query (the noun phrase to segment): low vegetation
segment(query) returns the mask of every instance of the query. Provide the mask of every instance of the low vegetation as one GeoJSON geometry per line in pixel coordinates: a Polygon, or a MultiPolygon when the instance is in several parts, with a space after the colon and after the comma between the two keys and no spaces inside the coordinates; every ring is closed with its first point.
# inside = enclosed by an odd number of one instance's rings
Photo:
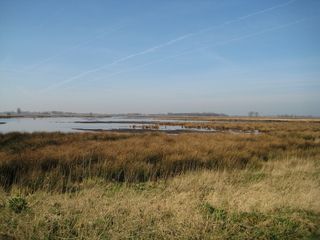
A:
{"type": "Polygon", "coordinates": [[[230,118],[196,117],[190,118],[196,121],[178,121],[181,120],[189,120],[181,117],[179,118],[172,118],[178,122],[173,121],[169,122],[162,122],[158,123],[159,125],[172,126],[178,125],[188,129],[188,128],[197,129],[222,131],[247,132],[255,133],[256,132],[264,133],[287,132],[305,132],[310,133],[310,131],[319,131],[320,121],[319,119],[279,119],[257,118],[230,118]]]}
{"type": "MultiPolygon", "coordinates": [[[[320,195],[320,124],[316,122],[264,122],[252,123],[244,122],[254,130],[259,130],[260,134],[230,133],[186,133],[174,135],[159,133],[130,134],[126,133],[42,133],[24,134],[20,133],[0,134],[0,238],[15,239],[227,239],[320,239],[320,205],[318,199],[320,195]]],[[[242,123],[224,123],[226,130],[232,124],[242,123]]]]}

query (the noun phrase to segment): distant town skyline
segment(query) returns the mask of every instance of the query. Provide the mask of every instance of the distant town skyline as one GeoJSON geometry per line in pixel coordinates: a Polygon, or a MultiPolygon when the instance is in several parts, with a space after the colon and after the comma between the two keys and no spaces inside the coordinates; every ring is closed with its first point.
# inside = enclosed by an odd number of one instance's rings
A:
{"type": "Polygon", "coordinates": [[[219,113],[215,112],[165,112],[151,113],[129,112],[118,113],[98,112],[83,112],[61,111],[57,110],[45,111],[38,111],[22,110],[21,108],[17,108],[17,110],[5,111],[0,112],[0,118],[3,116],[22,116],[26,117],[49,116],[88,116],[95,117],[106,116],[104,117],[111,116],[117,116],[117,115],[121,116],[125,115],[148,116],[162,115],[175,116],[222,116],[229,117],[235,116],[243,117],[247,116],[252,117],[284,117],[289,118],[310,117],[319,118],[320,115],[306,115],[284,114],[286,113],[280,114],[272,114],[274,115],[262,114],[255,111],[251,111],[246,114],[226,114],[222,112],[219,113]]]}
{"type": "Polygon", "coordinates": [[[194,0],[158,1],[104,1],[100,0],[86,1],[75,1],[5,0],[0,2],[0,112],[21,110],[34,111],[52,111],[110,113],[136,113],[207,112],[224,113],[230,115],[246,115],[250,112],[257,112],[262,115],[275,115],[284,114],[320,116],[320,31],[320,0],[275,0],[265,1],[243,0],[210,0],[198,1],[194,0]]]}

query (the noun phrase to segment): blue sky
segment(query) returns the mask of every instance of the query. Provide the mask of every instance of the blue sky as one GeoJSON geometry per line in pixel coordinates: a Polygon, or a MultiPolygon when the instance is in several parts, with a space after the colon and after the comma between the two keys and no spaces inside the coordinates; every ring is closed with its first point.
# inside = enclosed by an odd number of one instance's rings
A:
{"type": "Polygon", "coordinates": [[[220,112],[231,114],[245,115],[250,111],[257,111],[264,115],[281,114],[320,115],[320,1],[316,0],[172,0],[155,1],[151,0],[101,0],[35,1],[1,0],[0,8],[0,111],[15,110],[18,106],[24,110],[42,111],[47,110],[118,113],[129,112],[154,113],[177,112],[220,112]]]}

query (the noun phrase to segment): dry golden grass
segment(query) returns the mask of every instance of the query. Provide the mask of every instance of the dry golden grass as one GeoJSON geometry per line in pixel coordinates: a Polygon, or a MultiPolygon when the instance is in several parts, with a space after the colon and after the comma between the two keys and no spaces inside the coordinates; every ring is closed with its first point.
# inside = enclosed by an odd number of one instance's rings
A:
{"type": "Polygon", "coordinates": [[[3,207],[0,208],[0,232],[21,239],[171,239],[308,239],[319,237],[320,211],[320,205],[318,199],[320,195],[320,188],[319,161],[312,159],[287,158],[264,163],[260,170],[247,169],[230,171],[198,171],[175,177],[167,181],[149,182],[133,184],[121,183],[105,183],[99,179],[91,179],[83,182],[81,188],[78,192],[61,194],[38,191],[26,196],[29,208],[20,214],[15,213],[4,204],[12,197],[21,194],[21,188],[15,187],[8,193],[3,192],[0,194],[3,207]]]}
{"type": "MultiPolygon", "coordinates": [[[[45,133],[24,134],[16,133],[0,135],[0,237],[13,237],[17,239],[320,239],[320,205],[318,200],[320,196],[320,124],[315,122],[283,123],[260,123],[247,123],[252,128],[264,128],[261,134],[195,133],[172,135],[160,133],[131,134],[109,133],[81,133],[77,134],[45,133]]],[[[227,128],[233,123],[221,123],[227,128]]]]}
{"type": "Polygon", "coordinates": [[[173,116],[175,115],[167,116],[163,116],[159,115],[161,116],[157,116],[154,118],[167,120],[169,119],[180,120],[184,120],[191,121],[189,120],[205,121],[220,122],[218,121],[227,122],[252,122],[250,123],[257,122],[273,123],[276,122],[301,122],[306,123],[304,122],[320,123],[320,118],[296,117],[266,117],[262,116],[258,117],[238,116],[173,116]]]}
{"type": "Polygon", "coordinates": [[[75,183],[80,183],[84,179],[92,177],[101,177],[108,181],[110,180],[122,182],[141,182],[151,180],[164,179],[198,169],[241,169],[247,167],[259,167],[262,162],[278,157],[290,155],[303,157],[318,156],[320,152],[319,143],[320,135],[319,128],[320,124],[288,125],[286,132],[281,125],[281,131],[273,131],[274,123],[263,126],[272,132],[260,134],[241,134],[219,133],[206,134],[196,133],[173,135],[161,133],[150,134],[90,133],[67,134],[57,133],[46,133],[24,134],[16,133],[0,135],[0,185],[8,189],[15,184],[28,187],[32,190],[41,188],[64,191],[75,183]]]}
{"type": "Polygon", "coordinates": [[[221,118],[200,117],[196,118],[178,118],[174,120],[198,120],[193,122],[192,121],[182,122],[163,122],[158,124],[163,125],[177,125],[182,126],[186,128],[193,128],[213,130],[222,131],[234,131],[238,132],[245,131],[252,131],[256,130],[263,133],[276,133],[278,134],[282,132],[290,133],[295,132],[308,132],[312,131],[319,132],[320,120],[318,119],[279,119],[257,118],[221,118]]]}

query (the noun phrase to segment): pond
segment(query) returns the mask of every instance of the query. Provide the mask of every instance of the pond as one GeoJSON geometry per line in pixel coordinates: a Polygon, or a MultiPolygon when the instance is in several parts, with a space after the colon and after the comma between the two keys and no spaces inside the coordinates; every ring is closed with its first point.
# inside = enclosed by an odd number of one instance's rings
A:
{"type": "MultiPolygon", "coordinates": [[[[90,118],[68,117],[48,117],[44,118],[0,118],[0,133],[19,132],[69,132],[92,131],[164,131],[168,132],[185,131],[215,131],[213,130],[208,130],[192,128],[185,128],[178,124],[178,122],[187,122],[183,120],[162,119],[142,118],[116,117],[100,118],[90,118]],[[165,125],[166,122],[171,123],[177,122],[175,126],[169,125],[165,125]],[[157,123],[163,123],[160,125],[157,123]]],[[[196,122],[194,121],[188,121],[189,122],[196,122]]]]}

